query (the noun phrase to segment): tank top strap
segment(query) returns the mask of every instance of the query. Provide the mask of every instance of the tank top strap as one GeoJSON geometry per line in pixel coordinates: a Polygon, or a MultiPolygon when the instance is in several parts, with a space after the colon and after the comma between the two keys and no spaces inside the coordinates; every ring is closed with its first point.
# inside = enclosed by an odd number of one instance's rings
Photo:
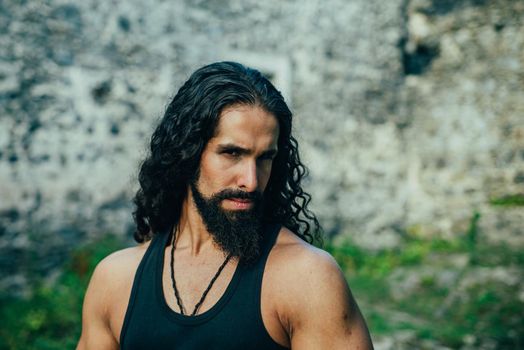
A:
{"type": "Polygon", "coordinates": [[[260,255],[256,262],[254,267],[258,271],[263,271],[268,257],[273,247],[276,242],[278,235],[280,231],[281,225],[268,223],[264,227],[264,233],[262,239],[260,251],[260,255]]]}
{"type": "Polygon", "coordinates": [[[153,238],[137,270],[120,338],[120,345],[122,350],[149,349],[163,349],[176,347],[178,349],[224,349],[237,350],[246,349],[267,350],[271,349],[280,350],[284,349],[271,338],[263,323],[260,305],[261,287],[266,262],[280,230],[281,225],[265,224],[263,228],[263,236],[261,241],[259,258],[252,264],[239,264],[223,295],[211,309],[192,317],[179,314],[170,309],[164,298],[162,288],[162,267],[165,249],[172,234],[168,231],[156,234],[153,238]]]}
{"type": "Polygon", "coordinates": [[[165,245],[170,235],[170,231],[166,230],[162,232],[154,234],[149,245],[140,262],[135,274],[128,306],[125,314],[120,337],[120,344],[122,347],[125,343],[126,336],[134,311],[138,308],[139,313],[143,307],[144,302],[149,303],[154,299],[155,295],[154,291],[155,273],[155,268],[162,255],[165,245]]]}

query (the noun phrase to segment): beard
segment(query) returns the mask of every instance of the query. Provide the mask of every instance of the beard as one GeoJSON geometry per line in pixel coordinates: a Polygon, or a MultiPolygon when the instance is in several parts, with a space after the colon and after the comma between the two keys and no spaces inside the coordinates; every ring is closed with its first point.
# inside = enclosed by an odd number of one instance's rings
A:
{"type": "Polygon", "coordinates": [[[212,236],[215,243],[226,253],[239,258],[239,261],[245,263],[252,263],[259,257],[262,234],[262,194],[259,192],[246,192],[239,190],[225,189],[207,198],[200,192],[195,181],[191,182],[191,190],[196,207],[207,229],[212,236]],[[226,210],[221,207],[221,202],[226,199],[233,199],[231,198],[250,199],[253,204],[251,208],[247,210],[226,210]]]}

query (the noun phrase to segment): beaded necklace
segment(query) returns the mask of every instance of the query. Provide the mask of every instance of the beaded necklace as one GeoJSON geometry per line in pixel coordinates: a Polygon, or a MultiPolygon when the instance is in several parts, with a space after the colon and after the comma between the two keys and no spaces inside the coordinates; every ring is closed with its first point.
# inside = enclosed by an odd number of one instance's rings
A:
{"type": "MultiPolygon", "coordinates": [[[[186,315],[184,307],[176,285],[176,282],[174,274],[174,254],[176,238],[177,228],[173,233],[173,237],[171,247],[171,255],[170,270],[172,285],[177,303],[179,308],[182,315],[186,315]]],[[[193,311],[190,316],[195,316],[210,290],[224,268],[232,257],[231,252],[226,258],[217,271],[204,291],[200,299],[195,306],[193,311]]]]}

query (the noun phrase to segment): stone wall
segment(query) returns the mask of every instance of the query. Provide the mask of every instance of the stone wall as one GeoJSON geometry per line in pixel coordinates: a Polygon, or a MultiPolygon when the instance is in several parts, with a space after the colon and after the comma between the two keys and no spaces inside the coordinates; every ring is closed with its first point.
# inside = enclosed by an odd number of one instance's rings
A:
{"type": "Polygon", "coordinates": [[[90,0],[73,2],[56,0],[21,2],[9,0],[0,5],[0,287],[18,289],[31,274],[49,270],[58,265],[72,248],[107,231],[131,237],[132,225],[130,199],[136,189],[136,173],[150,135],[167,102],[194,69],[213,60],[232,59],[257,67],[271,76],[289,100],[296,117],[295,129],[311,175],[307,185],[314,198],[314,204],[328,235],[351,236],[359,243],[379,247],[395,245],[404,233],[451,235],[466,232],[475,212],[480,214],[479,228],[486,237],[523,244],[523,206],[493,205],[522,203],[524,195],[524,1],[438,0],[216,1],[128,1],[119,3],[90,0]]]}
{"type": "Polygon", "coordinates": [[[326,206],[324,217],[331,216],[337,227],[350,228],[363,243],[374,245],[394,244],[402,232],[449,235],[466,232],[475,213],[480,213],[479,228],[486,237],[522,244],[524,215],[522,207],[492,206],[499,199],[512,198],[521,203],[524,192],[524,158],[522,152],[524,144],[524,121],[522,100],[524,85],[524,29],[522,25],[523,1],[409,1],[404,6],[404,32],[398,43],[398,69],[392,71],[396,78],[379,84],[375,92],[370,86],[359,85],[362,97],[350,104],[364,109],[353,113],[351,107],[343,107],[349,114],[335,133],[316,133],[323,142],[329,142],[327,153],[337,158],[326,158],[322,149],[308,143],[308,149],[318,162],[325,161],[324,169],[338,162],[334,170],[326,171],[314,166],[313,173],[324,182],[325,199],[334,198],[339,208],[333,211],[333,206],[326,206]],[[377,107],[377,100],[388,103],[391,109],[377,107]],[[344,162],[338,157],[345,152],[344,162]]]}

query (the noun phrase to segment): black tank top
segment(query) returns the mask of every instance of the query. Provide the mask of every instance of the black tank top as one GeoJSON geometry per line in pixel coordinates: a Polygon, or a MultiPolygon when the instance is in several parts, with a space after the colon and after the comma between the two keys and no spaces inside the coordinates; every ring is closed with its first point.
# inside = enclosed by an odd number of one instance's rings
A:
{"type": "Polygon", "coordinates": [[[165,248],[172,236],[168,233],[155,235],[140,263],[135,276],[120,338],[121,350],[144,349],[244,349],[286,349],[272,339],[263,324],[260,303],[262,279],[266,260],[276,240],[280,227],[276,225],[268,225],[264,230],[260,257],[257,262],[249,266],[242,264],[238,265],[230,282],[223,295],[212,308],[196,316],[186,316],[173,311],[167,304],[163,295],[162,276],[165,248]]]}

